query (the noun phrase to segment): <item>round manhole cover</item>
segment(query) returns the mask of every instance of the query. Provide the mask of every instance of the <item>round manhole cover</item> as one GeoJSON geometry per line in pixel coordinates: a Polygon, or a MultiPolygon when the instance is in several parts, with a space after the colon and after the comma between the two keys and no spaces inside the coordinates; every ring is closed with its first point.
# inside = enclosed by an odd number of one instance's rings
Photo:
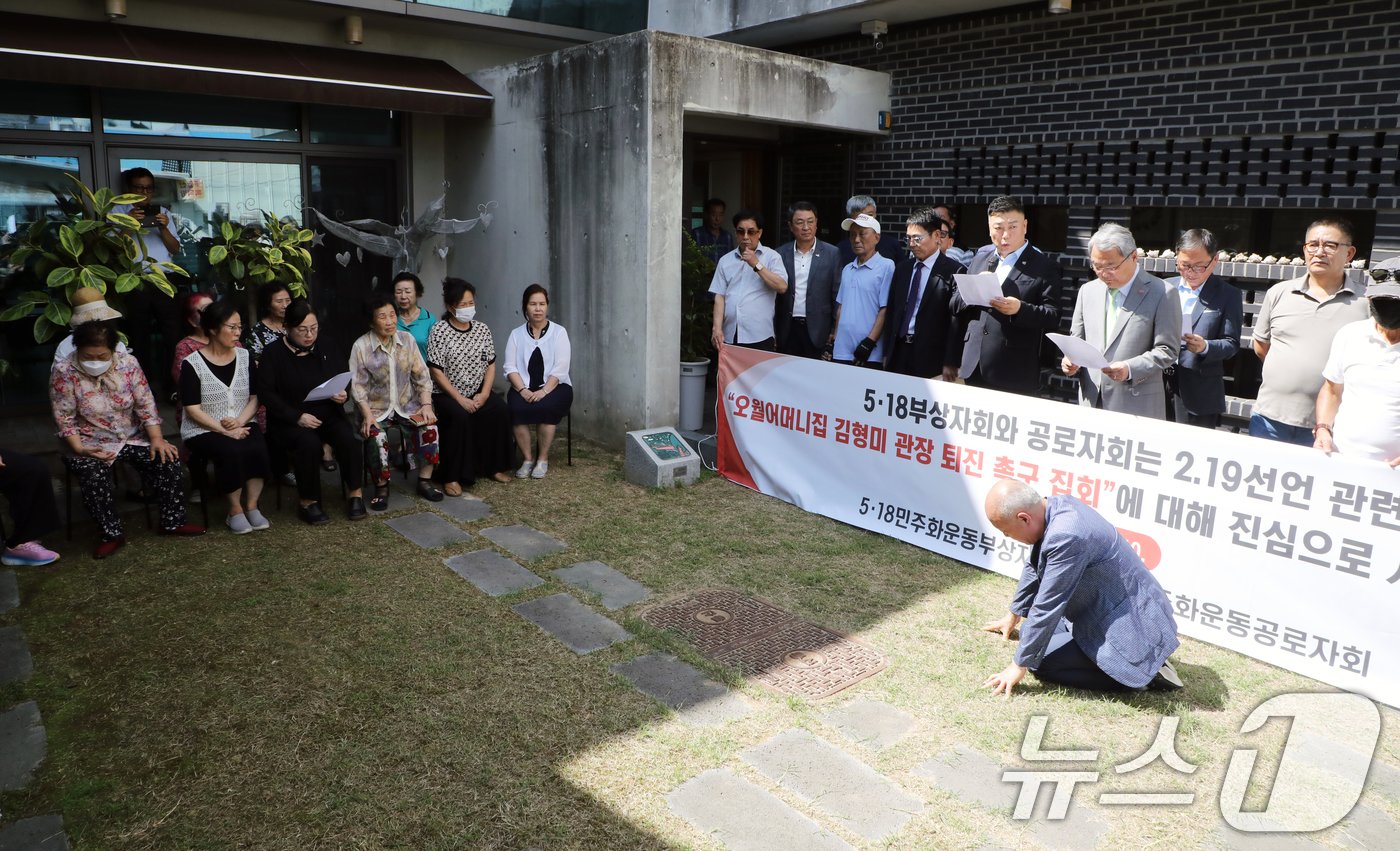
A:
{"type": "Polygon", "coordinates": [[[724,624],[732,619],[732,615],[728,612],[724,610],[716,608],[710,608],[698,611],[693,615],[694,619],[703,623],[713,625],[724,624]]]}
{"type": "Polygon", "coordinates": [[[819,667],[826,664],[828,660],[822,653],[811,650],[794,650],[784,655],[784,663],[795,668],[808,669],[819,667]]]}

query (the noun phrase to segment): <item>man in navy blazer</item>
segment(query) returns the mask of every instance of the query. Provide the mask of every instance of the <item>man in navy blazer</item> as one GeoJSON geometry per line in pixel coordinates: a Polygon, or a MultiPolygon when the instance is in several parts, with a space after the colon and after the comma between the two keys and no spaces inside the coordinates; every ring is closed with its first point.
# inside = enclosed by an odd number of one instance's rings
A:
{"type": "Polygon", "coordinates": [[[916,377],[956,380],[963,339],[957,332],[957,322],[950,305],[955,286],[953,275],[963,273],[966,268],[942,252],[950,243],[951,224],[940,218],[933,208],[925,208],[912,213],[906,220],[906,242],[912,257],[897,264],[890,286],[887,320],[883,328],[886,370],[916,377]]]}
{"type": "Polygon", "coordinates": [[[776,297],[774,323],[777,351],[781,353],[819,359],[831,333],[837,292],[839,287],[842,265],[838,249],[833,245],[817,239],[818,223],[815,206],[804,200],[793,204],[789,212],[789,228],[795,239],[779,247],[778,252],[785,266],[789,288],[776,297]]]}
{"type": "Polygon", "coordinates": [[[1243,308],[1241,291],[1216,276],[1218,243],[1210,230],[1192,229],[1181,234],[1175,246],[1176,264],[1181,276],[1166,279],[1166,285],[1177,290],[1183,315],[1181,348],[1177,364],[1168,372],[1167,387],[1173,399],[1172,410],[1176,422],[1214,429],[1219,426],[1221,415],[1225,410],[1224,365],[1238,350],[1243,308]]]}
{"type": "Polygon", "coordinates": [[[992,488],[983,504],[987,517],[1002,535],[1033,547],[1007,615],[982,627],[1007,639],[1020,624],[1020,636],[1013,663],[984,682],[994,693],[1008,696],[1029,670],[1034,672],[1039,680],[1077,688],[1105,691],[1181,688],[1181,682],[1167,658],[1179,645],[1172,607],[1163,589],[1115,527],[1090,507],[1068,495],[1045,498],[1021,480],[999,480],[992,488]]]}
{"type": "Polygon", "coordinates": [[[1040,344],[1045,333],[1059,330],[1061,278],[1058,265],[1028,242],[1028,220],[1019,200],[1005,196],[994,199],[987,209],[992,245],[978,251],[968,265],[969,274],[992,272],[1000,279],[1003,295],[993,299],[990,307],[968,306],[956,295],[952,304],[965,332],[959,374],[967,384],[1034,396],[1040,389],[1040,344]]]}

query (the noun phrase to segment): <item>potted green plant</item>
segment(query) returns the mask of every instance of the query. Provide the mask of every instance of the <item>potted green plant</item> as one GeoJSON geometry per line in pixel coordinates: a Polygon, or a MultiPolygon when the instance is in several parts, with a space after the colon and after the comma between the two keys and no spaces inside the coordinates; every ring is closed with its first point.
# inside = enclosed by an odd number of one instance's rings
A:
{"type": "Polygon", "coordinates": [[[680,405],[679,426],[682,430],[696,431],[703,427],[706,380],[713,350],[711,338],[713,302],[708,292],[715,268],[715,262],[702,251],[688,232],[683,237],[681,279],[681,322],[680,405]]]}
{"type": "Polygon", "coordinates": [[[264,219],[264,225],[238,225],[226,220],[219,224],[219,238],[209,249],[208,260],[212,272],[239,291],[275,281],[286,285],[293,296],[307,295],[307,281],[312,265],[312,257],[305,245],[313,240],[313,232],[292,221],[281,221],[267,211],[260,211],[264,219]]]}
{"type": "Polygon", "coordinates": [[[174,288],[167,275],[188,276],[184,269],[170,261],[152,261],[141,238],[141,222],[124,212],[115,212],[117,206],[144,203],[144,196],[132,194],[116,195],[110,188],[91,189],[73,175],[65,175],[74,185],[68,193],[56,193],[62,218],[38,218],[21,237],[4,248],[6,263],[24,270],[11,276],[10,281],[41,281],[44,288],[21,291],[12,305],[0,313],[0,321],[18,321],[40,310],[32,331],[36,342],[43,343],[67,328],[72,313],[71,297],[79,287],[90,287],[105,292],[127,293],[145,285],[174,296],[174,288]]]}

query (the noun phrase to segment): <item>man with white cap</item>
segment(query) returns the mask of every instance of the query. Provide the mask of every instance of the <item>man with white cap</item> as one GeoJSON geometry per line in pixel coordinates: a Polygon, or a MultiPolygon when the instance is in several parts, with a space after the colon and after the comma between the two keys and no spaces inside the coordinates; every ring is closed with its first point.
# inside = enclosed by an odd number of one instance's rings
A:
{"type": "MultiPolygon", "coordinates": [[[[101,321],[110,321],[122,318],[122,314],[108,305],[101,291],[94,288],[83,287],[76,290],[71,298],[72,314],[70,320],[70,329],[75,329],[86,322],[101,321]]],[[[72,333],[60,342],[55,350],[54,362],[70,357],[74,350],[72,333]]],[[[118,341],[115,351],[123,353],[128,351],[124,343],[118,341]]]]}
{"type": "Polygon", "coordinates": [[[1384,461],[1392,467],[1400,466],[1400,256],[1380,263],[1371,272],[1372,282],[1365,291],[1371,317],[1342,326],[1336,333],[1322,374],[1324,381],[1316,401],[1316,423],[1313,429],[1315,447],[1330,455],[1334,450],[1342,455],[1384,461]]]}
{"type": "Polygon", "coordinates": [[[877,253],[882,227],[873,216],[862,213],[842,221],[842,229],[848,232],[855,258],[843,268],[838,292],[835,322],[829,343],[830,359],[840,362],[881,368],[884,356],[882,334],[885,322],[887,301],[894,270],[894,262],[877,253]]]}

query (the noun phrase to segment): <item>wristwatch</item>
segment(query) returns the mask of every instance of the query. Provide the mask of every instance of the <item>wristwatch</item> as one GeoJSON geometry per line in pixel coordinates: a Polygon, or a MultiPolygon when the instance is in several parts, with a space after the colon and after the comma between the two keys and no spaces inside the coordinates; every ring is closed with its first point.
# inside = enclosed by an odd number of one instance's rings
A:
{"type": "Polygon", "coordinates": [[[760,273],[765,270],[766,267],[760,262],[752,267],[754,271],[760,273]]]}

